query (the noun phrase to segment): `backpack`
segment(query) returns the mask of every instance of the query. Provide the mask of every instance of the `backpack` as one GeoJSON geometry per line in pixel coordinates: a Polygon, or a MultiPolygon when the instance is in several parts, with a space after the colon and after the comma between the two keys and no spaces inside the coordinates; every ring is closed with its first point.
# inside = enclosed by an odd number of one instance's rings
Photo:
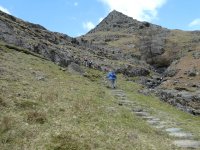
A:
{"type": "Polygon", "coordinates": [[[114,73],[112,73],[111,76],[113,79],[116,79],[116,74],[114,73]]]}

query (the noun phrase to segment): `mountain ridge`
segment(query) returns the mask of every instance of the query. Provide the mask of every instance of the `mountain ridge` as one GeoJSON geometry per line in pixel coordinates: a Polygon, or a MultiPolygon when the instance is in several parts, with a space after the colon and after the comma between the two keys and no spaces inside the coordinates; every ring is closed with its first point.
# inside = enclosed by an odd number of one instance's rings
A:
{"type": "Polygon", "coordinates": [[[108,14],[95,28],[88,32],[89,34],[98,31],[111,31],[109,30],[115,31],[115,30],[117,31],[122,28],[129,28],[133,30],[133,31],[139,29],[147,28],[151,26],[151,27],[158,28],[162,28],[161,26],[149,23],[149,22],[144,21],[142,22],[127,16],[120,12],[115,10],[114,10],[108,14]]]}

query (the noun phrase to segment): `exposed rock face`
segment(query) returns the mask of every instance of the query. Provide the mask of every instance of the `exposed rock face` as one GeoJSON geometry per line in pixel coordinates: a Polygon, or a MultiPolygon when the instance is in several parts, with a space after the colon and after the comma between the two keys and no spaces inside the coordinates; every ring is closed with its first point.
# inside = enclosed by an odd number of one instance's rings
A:
{"type": "Polygon", "coordinates": [[[2,40],[8,43],[28,49],[33,52],[35,52],[42,55],[46,58],[62,66],[66,66],[72,61],[71,57],[73,53],[71,49],[66,47],[62,47],[62,45],[68,45],[68,46],[72,45],[71,42],[71,38],[68,36],[63,34],[50,32],[43,27],[39,25],[26,22],[23,21],[10,15],[4,13],[0,11],[0,40],[2,40]]]}
{"type": "Polygon", "coordinates": [[[148,76],[150,73],[150,71],[144,68],[135,67],[133,68],[127,67],[129,68],[125,69],[124,74],[130,77],[139,76],[148,76]]]}
{"type": "Polygon", "coordinates": [[[70,72],[74,72],[79,74],[82,75],[86,72],[80,67],[80,66],[75,63],[72,62],[69,66],[68,69],[70,72]]]}
{"type": "Polygon", "coordinates": [[[195,92],[193,93],[185,91],[171,90],[160,90],[162,89],[155,91],[162,100],[167,102],[175,106],[184,111],[186,111],[195,115],[200,115],[200,94],[199,92],[195,92]]]}
{"type": "MultiPolygon", "coordinates": [[[[161,27],[147,22],[140,22],[134,19],[114,10],[95,28],[89,32],[88,33],[87,35],[94,34],[100,32],[119,32],[127,34],[133,34],[139,43],[139,45],[136,43],[128,45],[130,47],[135,47],[135,45],[138,45],[138,48],[141,54],[141,59],[146,61],[148,63],[154,65],[154,64],[158,66],[158,67],[163,66],[169,66],[172,58],[166,57],[163,55],[165,52],[165,47],[166,39],[170,32],[170,30],[161,27]]],[[[114,36],[107,35],[105,39],[105,43],[112,41],[118,40],[124,36],[120,35],[112,35],[114,36]]]]}
{"type": "Polygon", "coordinates": [[[143,23],[136,20],[133,20],[132,18],[125,15],[119,12],[114,10],[103,20],[102,21],[98,26],[89,32],[88,33],[88,34],[97,32],[102,31],[117,31],[126,29],[130,29],[126,32],[128,32],[129,30],[132,32],[141,28],[142,27],[148,27],[152,24],[148,23],[143,23]],[[130,30],[131,28],[133,30],[130,30]]]}

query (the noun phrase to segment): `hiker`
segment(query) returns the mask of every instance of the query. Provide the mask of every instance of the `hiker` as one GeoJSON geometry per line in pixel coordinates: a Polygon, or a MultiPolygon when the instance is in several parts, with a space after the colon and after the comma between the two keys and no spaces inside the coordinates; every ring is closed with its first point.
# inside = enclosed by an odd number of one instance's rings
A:
{"type": "Polygon", "coordinates": [[[111,71],[107,74],[107,77],[110,83],[110,87],[112,88],[116,88],[116,82],[115,84],[117,76],[116,75],[114,71],[113,70],[109,70],[111,71]]]}
{"type": "Polygon", "coordinates": [[[88,64],[88,60],[86,56],[84,59],[84,64],[87,68],[88,64]]]}
{"type": "Polygon", "coordinates": [[[91,68],[92,68],[92,62],[93,61],[89,60],[88,67],[91,68]]]}

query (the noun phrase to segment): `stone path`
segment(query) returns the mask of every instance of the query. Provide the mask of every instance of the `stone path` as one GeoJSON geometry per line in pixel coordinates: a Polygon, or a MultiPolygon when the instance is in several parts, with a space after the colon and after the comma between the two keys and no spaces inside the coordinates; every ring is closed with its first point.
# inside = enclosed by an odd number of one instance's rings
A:
{"type": "Polygon", "coordinates": [[[142,106],[138,104],[134,101],[130,101],[126,96],[126,95],[123,90],[118,89],[114,89],[113,91],[112,89],[112,93],[117,99],[117,101],[118,105],[123,106],[125,106],[135,113],[138,117],[140,117],[145,120],[146,120],[148,124],[162,131],[167,133],[170,136],[174,137],[175,139],[173,143],[173,144],[177,146],[177,147],[189,149],[188,148],[196,149],[200,149],[200,141],[194,140],[193,134],[189,132],[183,131],[183,129],[182,128],[178,128],[173,124],[177,124],[172,122],[171,124],[161,120],[162,119],[153,116],[149,113],[147,109],[143,108],[142,107],[142,106]]]}

